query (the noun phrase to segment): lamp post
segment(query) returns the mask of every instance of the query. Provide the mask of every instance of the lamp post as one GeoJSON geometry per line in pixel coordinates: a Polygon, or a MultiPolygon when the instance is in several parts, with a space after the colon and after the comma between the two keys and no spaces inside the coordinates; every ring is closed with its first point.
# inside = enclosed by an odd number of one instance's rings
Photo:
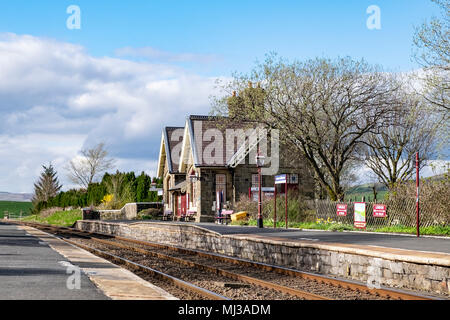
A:
{"type": "Polygon", "coordinates": [[[259,184],[258,191],[258,213],[257,224],[258,228],[263,228],[262,206],[262,187],[261,170],[264,165],[265,157],[261,155],[259,150],[258,148],[258,153],[256,157],[256,163],[258,170],[258,186],[259,184]]]}

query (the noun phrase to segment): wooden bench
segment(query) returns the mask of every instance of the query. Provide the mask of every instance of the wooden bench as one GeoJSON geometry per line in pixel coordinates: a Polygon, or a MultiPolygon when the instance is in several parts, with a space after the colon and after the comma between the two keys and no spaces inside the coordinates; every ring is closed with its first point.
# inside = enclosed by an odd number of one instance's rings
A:
{"type": "Polygon", "coordinates": [[[232,210],[222,210],[221,215],[222,216],[216,216],[215,218],[217,223],[220,224],[229,224],[227,223],[231,222],[231,215],[235,212],[232,210]]]}
{"type": "Polygon", "coordinates": [[[188,212],[186,213],[184,217],[186,222],[187,221],[195,220],[195,215],[196,217],[197,212],[192,210],[188,210],[188,212]]]}
{"type": "Polygon", "coordinates": [[[168,218],[173,219],[173,212],[171,210],[167,210],[165,211],[164,212],[162,218],[162,220],[166,221],[168,220],[170,219],[168,218]]]}

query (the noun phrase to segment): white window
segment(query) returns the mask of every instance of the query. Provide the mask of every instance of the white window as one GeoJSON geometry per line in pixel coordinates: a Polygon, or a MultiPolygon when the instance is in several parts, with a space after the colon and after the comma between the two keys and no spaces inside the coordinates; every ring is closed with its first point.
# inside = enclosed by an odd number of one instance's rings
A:
{"type": "Polygon", "coordinates": [[[252,183],[251,187],[254,188],[258,188],[259,186],[259,175],[257,174],[252,174],[252,183]]]}

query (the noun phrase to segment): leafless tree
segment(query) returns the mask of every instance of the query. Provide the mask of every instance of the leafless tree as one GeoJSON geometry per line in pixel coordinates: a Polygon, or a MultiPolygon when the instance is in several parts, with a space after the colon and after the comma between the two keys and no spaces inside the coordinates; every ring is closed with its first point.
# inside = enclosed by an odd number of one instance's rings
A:
{"type": "Polygon", "coordinates": [[[71,160],[66,169],[68,172],[68,177],[73,183],[77,184],[86,189],[94,180],[97,176],[114,167],[115,160],[113,159],[107,158],[108,152],[106,151],[104,143],[100,143],[91,149],[80,150],[82,157],[78,159],[71,160]]]}
{"type": "Polygon", "coordinates": [[[420,159],[420,168],[424,167],[429,159],[434,155],[435,147],[436,132],[438,128],[439,122],[435,121],[433,114],[429,112],[424,100],[420,96],[409,93],[398,94],[399,103],[396,104],[398,108],[394,112],[392,123],[383,130],[375,134],[371,133],[367,137],[366,165],[373,171],[380,181],[390,189],[393,189],[397,183],[405,182],[411,178],[415,170],[415,154],[419,151],[420,159]]]}
{"type": "MultiPolygon", "coordinates": [[[[279,130],[281,139],[285,139],[295,146],[295,151],[304,155],[314,172],[315,178],[328,193],[331,200],[341,200],[345,197],[342,182],[343,174],[362,152],[363,144],[367,134],[379,132],[391,115],[390,110],[395,102],[392,98],[399,86],[396,79],[363,61],[355,61],[350,58],[344,58],[335,60],[319,59],[290,63],[274,55],[269,55],[264,63],[260,64],[248,75],[239,75],[224,88],[229,92],[243,93],[249,82],[258,83],[261,90],[252,92],[250,96],[237,96],[242,102],[235,100],[234,111],[229,113],[234,117],[259,121],[279,130]]],[[[215,114],[228,113],[229,98],[216,99],[215,114]]]]}
{"type": "Polygon", "coordinates": [[[432,0],[441,8],[442,14],[440,18],[435,17],[431,21],[423,23],[420,27],[416,28],[414,39],[415,50],[414,55],[417,62],[423,66],[425,71],[424,78],[426,85],[424,96],[427,100],[436,106],[446,120],[448,120],[450,108],[449,102],[450,80],[450,0],[432,0]]]}

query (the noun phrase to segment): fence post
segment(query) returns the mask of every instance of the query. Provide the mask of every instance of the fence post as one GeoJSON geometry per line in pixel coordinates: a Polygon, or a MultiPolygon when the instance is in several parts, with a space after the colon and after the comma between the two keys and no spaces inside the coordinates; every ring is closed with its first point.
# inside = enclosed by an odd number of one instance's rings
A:
{"type": "Polygon", "coordinates": [[[420,223],[420,219],[419,214],[420,216],[419,201],[419,154],[420,153],[416,152],[416,233],[417,237],[420,237],[420,227],[419,229],[420,223]]]}

